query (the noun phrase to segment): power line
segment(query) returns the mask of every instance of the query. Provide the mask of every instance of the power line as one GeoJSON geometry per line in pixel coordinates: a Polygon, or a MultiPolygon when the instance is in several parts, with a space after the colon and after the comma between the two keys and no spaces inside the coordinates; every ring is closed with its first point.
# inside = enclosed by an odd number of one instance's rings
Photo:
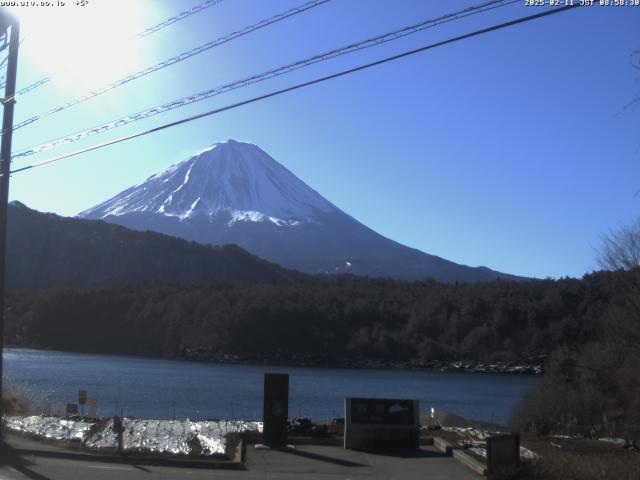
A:
{"type": "Polygon", "coordinates": [[[371,38],[320,54],[255,75],[216,87],[114,120],[110,122],[68,135],[31,148],[14,155],[14,158],[24,157],[43,152],[62,145],[72,143],[81,139],[98,134],[178,108],[194,103],[249,85],[260,82],[324,61],[343,55],[375,46],[445,23],[518,2],[521,0],[492,0],[483,4],[458,11],[371,38]]]}
{"type": "Polygon", "coordinates": [[[34,82],[18,91],[15,96],[20,96],[25,94],[40,87],[40,86],[44,85],[48,83],[52,80],[52,77],[43,77],[43,78],[35,82],[34,82]]]}
{"type": "Polygon", "coordinates": [[[49,83],[52,79],[51,75],[40,79],[36,81],[17,91],[15,97],[20,96],[25,94],[43,85],[49,83]]]}
{"type": "Polygon", "coordinates": [[[159,23],[157,25],[150,27],[136,35],[138,37],[145,37],[175,23],[220,3],[224,0],[209,0],[201,4],[193,7],[159,23]]]}
{"type": "Polygon", "coordinates": [[[355,67],[288,87],[209,111],[133,134],[121,137],[99,144],[13,170],[11,174],[17,173],[56,162],[75,156],[153,133],[243,106],[309,86],[364,70],[432,49],[484,34],[573,9],[582,6],[576,3],[530,15],[475,31],[408,51],[355,67]]]}
{"type": "MultiPolygon", "coordinates": [[[[14,131],[36,121],[59,112],[90,99],[137,79],[187,59],[191,57],[270,25],[284,20],[290,17],[301,13],[330,1],[331,0],[312,0],[303,4],[222,37],[179,54],[155,65],[141,70],[65,103],[47,111],[29,118],[21,122],[14,126],[14,131]]],[[[37,83],[22,90],[37,88],[37,83]]]]}
{"type": "MultiPolygon", "coordinates": [[[[188,17],[220,3],[224,0],[209,0],[201,4],[195,6],[188,10],[182,12],[136,34],[135,37],[142,38],[147,36],[188,17]]],[[[53,78],[50,75],[28,85],[17,92],[15,96],[21,96],[37,88],[50,82],[53,78]]]]}

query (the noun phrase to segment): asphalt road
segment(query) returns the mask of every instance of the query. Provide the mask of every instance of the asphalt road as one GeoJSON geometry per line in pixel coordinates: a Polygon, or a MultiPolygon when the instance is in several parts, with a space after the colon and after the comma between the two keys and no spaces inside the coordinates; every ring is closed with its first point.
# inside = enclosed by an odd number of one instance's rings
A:
{"type": "Polygon", "coordinates": [[[26,456],[19,459],[14,458],[4,461],[0,469],[0,480],[23,480],[27,479],[40,480],[112,479],[116,478],[120,480],[137,479],[143,479],[209,478],[238,478],[243,477],[248,479],[260,477],[243,476],[244,472],[240,472],[221,470],[197,469],[106,463],[73,460],[56,458],[26,456]]]}
{"type": "Polygon", "coordinates": [[[260,479],[347,480],[363,479],[382,480],[408,480],[428,478],[434,480],[477,480],[481,478],[453,459],[444,455],[429,447],[424,447],[416,452],[392,455],[349,451],[333,446],[304,445],[288,451],[256,450],[251,444],[247,447],[246,470],[230,470],[203,468],[192,468],[136,464],[128,464],[93,461],[70,456],[60,449],[45,447],[40,452],[20,453],[5,450],[0,456],[0,480],[37,480],[116,479],[120,480],[139,479],[214,479],[218,478],[252,480],[260,479]]]}

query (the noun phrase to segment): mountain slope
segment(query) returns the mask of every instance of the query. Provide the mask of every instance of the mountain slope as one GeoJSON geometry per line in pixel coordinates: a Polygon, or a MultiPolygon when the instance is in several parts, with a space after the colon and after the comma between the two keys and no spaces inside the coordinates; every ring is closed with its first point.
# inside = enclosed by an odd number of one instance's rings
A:
{"type": "Polygon", "coordinates": [[[212,146],[128,189],[108,200],[79,214],[80,218],[99,219],[137,230],[151,230],[206,244],[216,245],[234,243],[259,256],[284,266],[310,273],[348,273],[409,279],[434,278],[441,281],[482,281],[500,278],[518,278],[481,267],[467,267],[402,245],[380,235],[340,210],[255,145],[230,140],[212,146]]]}
{"type": "Polygon", "coordinates": [[[139,232],[102,222],[61,217],[38,212],[14,201],[9,207],[8,220],[8,250],[7,279],[9,288],[84,287],[113,284],[131,284],[159,281],[167,283],[187,284],[214,280],[264,282],[300,280],[304,276],[297,272],[289,271],[256,257],[233,245],[218,247],[205,246],[153,232],[139,232]]]}

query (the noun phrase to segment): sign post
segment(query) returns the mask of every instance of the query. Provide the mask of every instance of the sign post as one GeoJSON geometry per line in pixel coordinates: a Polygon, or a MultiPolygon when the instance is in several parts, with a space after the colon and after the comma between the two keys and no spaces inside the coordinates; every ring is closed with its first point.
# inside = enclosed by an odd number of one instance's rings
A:
{"type": "Polygon", "coordinates": [[[78,405],[74,403],[68,403],[66,407],[66,414],[67,416],[72,415],[77,415],[78,411],[78,405]]]}
{"type": "Polygon", "coordinates": [[[116,415],[113,420],[113,430],[115,434],[116,432],[117,437],[118,447],[118,452],[123,455],[123,436],[124,430],[123,417],[116,415]]]}
{"type": "Polygon", "coordinates": [[[87,394],[86,390],[79,390],[79,403],[81,407],[81,414],[84,418],[84,407],[87,401],[87,394]]]}
{"type": "Polygon", "coordinates": [[[86,402],[88,406],[88,415],[91,417],[96,417],[97,413],[97,400],[94,398],[87,398],[86,402]]]}

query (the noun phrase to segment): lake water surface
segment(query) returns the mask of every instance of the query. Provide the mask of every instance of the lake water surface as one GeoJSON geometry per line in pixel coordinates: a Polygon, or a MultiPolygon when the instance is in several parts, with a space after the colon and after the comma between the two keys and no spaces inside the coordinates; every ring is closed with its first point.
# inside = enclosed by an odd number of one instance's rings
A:
{"type": "Polygon", "coordinates": [[[189,418],[197,420],[212,419],[260,419],[262,414],[263,373],[290,373],[290,416],[306,416],[316,420],[343,416],[344,397],[350,396],[418,399],[422,411],[434,407],[472,419],[504,423],[525,394],[541,382],[541,377],[525,376],[419,372],[394,370],[332,369],[213,364],[131,357],[8,348],[4,355],[5,381],[8,386],[27,397],[35,409],[46,411],[51,401],[53,411],[68,403],[78,402],[78,389],[88,390],[88,397],[97,399],[97,414],[107,416],[122,408],[125,415],[147,418],[189,418]]]}

